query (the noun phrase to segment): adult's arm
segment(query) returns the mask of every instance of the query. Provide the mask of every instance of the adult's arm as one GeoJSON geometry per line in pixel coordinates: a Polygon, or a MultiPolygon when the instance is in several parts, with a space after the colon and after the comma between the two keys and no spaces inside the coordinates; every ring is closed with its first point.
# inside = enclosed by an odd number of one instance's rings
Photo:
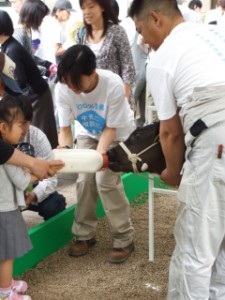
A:
{"type": "Polygon", "coordinates": [[[68,127],[60,127],[59,138],[59,147],[63,147],[67,146],[71,148],[72,148],[73,143],[73,139],[72,134],[71,126],[66,126],[68,127]]]}
{"type": "Polygon", "coordinates": [[[14,147],[4,142],[0,139],[0,164],[3,164],[7,162],[13,154],[15,149],[14,147]]]}
{"type": "Polygon", "coordinates": [[[102,133],[99,139],[98,145],[97,147],[97,151],[101,153],[106,153],[106,152],[109,147],[113,142],[115,140],[116,134],[116,129],[114,128],[105,127],[105,128],[102,133]]]}
{"type": "Polygon", "coordinates": [[[170,119],[166,120],[160,121],[160,140],[163,152],[165,157],[166,163],[166,168],[161,174],[161,178],[166,183],[173,186],[177,186],[180,184],[181,176],[180,174],[184,160],[185,147],[184,140],[184,135],[182,126],[179,115],[177,114],[170,119]]]}
{"type": "Polygon", "coordinates": [[[17,166],[21,166],[30,169],[31,173],[37,177],[39,179],[43,179],[49,177],[47,176],[52,176],[65,165],[64,164],[61,160],[46,161],[37,159],[25,154],[17,149],[14,149],[13,155],[7,160],[7,163],[12,164],[17,166]]]}
{"type": "Polygon", "coordinates": [[[131,85],[129,84],[124,83],[125,95],[125,96],[128,100],[131,94],[131,85]]]}

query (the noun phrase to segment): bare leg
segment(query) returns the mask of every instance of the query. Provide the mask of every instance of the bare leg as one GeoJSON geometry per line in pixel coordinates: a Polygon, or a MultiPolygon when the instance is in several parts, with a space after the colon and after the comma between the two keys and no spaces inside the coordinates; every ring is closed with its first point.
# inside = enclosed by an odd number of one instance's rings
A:
{"type": "Polygon", "coordinates": [[[6,260],[0,261],[0,288],[9,288],[11,286],[12,282],[13,263],[13,259],[10,259],[6,260]]]}

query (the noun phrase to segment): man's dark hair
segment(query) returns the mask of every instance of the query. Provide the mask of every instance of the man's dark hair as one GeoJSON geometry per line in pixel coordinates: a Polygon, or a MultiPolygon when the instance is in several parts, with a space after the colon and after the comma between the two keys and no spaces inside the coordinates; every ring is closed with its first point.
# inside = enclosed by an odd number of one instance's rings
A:
{"type": "Polygon", "coordinates": [[[13,23],[9,15],[6,11],[2,10],[0,10],[0,35],[8,36],[12,36],[14,32],[13,23]]]}
{"type": "Polygon", "coordinates": [[[57,71],[58,78],[60,82],[68,82],[69,78],[71,82],[75,87],[79,88],[80,82],[80,77],[83,75],[90,76],[96,68],[96,59],[95,55],[91,49],[88,46],[84,45],[77,44],[67,49],[62,57],[62,59],[58,66],[58,73],[57,71]]]}
{"type": "Polygon", "coordinates": [[[181,14],[177,5],[177,1],[175,0],[133,0],[129,9],[128,14],[131,18],[134,18],[134,16],[140,17],[149,13],[150,10],[153,10],[161,12],[163,14],[169,16],[167,17],[172,17],[177,13],[181,14]]]}
{"type": "Polygon", "coordinates": [[[43,2],[39,0],[26,0],[21,9],[19,15],[19,23],[24,24],[28,27],[32,28],[34,30],[38,30],[42,22],[44,17],[49,14],[50,11],[47,5],[43,2]]]}
{"type": "Polygon", "coordinates": [[[29,98],[23,95],[20,96],[16,98],[18,103],[19,108],[20,108],[23,113],[25,121],[32,121],[33,115],[33,108],[31,102],[29,98]]]}

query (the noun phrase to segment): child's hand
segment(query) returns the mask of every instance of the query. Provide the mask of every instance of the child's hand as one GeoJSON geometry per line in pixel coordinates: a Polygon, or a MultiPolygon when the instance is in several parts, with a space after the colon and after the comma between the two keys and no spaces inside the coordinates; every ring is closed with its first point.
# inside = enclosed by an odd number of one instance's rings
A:
{"type": "Polygon", "coordinates": [[[25,194],[25,201],[27,208],[31,203],[32,202],[37,202],[37,198],[35,193],[34,192],[30,192],[26,191],[25,194]]]}
{"type": "Polygon", "coordinates": [[[29,173],[31,173],[30,169],[29,169],[25,167],[23,168],[24,172],[31,174],[29,173]]]}
{"type": "MultiPolygon", "coordinates": [[[[30,182],[33,183],[38,181],[38,179],[35,175],[31,174],[30,182]]],[[[47,178],[47,177],[46,176],[46,178],[47,178]]]]}

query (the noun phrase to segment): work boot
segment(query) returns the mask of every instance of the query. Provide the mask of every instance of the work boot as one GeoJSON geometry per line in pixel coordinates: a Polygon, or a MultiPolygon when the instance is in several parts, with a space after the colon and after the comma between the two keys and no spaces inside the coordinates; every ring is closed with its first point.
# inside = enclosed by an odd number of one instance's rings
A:
{"type": "Polygon", "coordinates": [[[89,240],[77,240],[72,242],[69,248],[69,254],[70,256],[74,256],[76,257],[81,256],[87,254],[87,253],[89,249],[90,248],[95,245],[97,239],[93,238],[89,240]]]}
{"type": "Polygon", "coordinates": [[[108,260],[111,263],[117,264],[122,263],[128,259],[131,255],[131,254],[134,250],[134,243],[132,242],[131,244],[123,248],[113,248],[110,254],[110,256],[108,260]]]}

